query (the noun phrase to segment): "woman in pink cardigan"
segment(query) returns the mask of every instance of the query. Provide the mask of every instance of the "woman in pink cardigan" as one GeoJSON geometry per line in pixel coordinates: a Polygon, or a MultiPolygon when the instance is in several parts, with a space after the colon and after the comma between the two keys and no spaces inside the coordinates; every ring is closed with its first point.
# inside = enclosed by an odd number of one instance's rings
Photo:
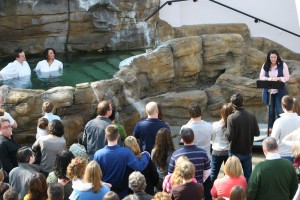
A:
{"type": "Polygon", "coordinates": [[[225,175],[223,178],[215,180],[215,181],[211,190],[211,194],[213,198],[222,197],[229,198],[231,189],[235,186],[242,186],[246,192],[247,187],[247,183],[245,177],[241,174],[243,173],[241,164],[239,160],[236,156],[233,156],[228,158],[224,166],[224,169],[225,175]]]}

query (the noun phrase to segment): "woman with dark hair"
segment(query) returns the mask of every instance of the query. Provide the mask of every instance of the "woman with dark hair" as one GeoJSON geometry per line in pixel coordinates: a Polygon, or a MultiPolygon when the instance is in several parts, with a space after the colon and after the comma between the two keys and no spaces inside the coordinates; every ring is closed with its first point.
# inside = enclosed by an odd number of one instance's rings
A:
{"type": "Polygon", "coordinates": [[[40,173],[37,173],[33,175],[29,181],[29,189],[28,193],[24,198],[24,200],[45,200],[48,198],[47,195],[47,190],[48,188],[45,176],[44,175],[40,173]]]}
{"type": "Polygon", "coordinates": [[[47,73],[55,71],[59,71],[59,70],[63,69],[63,63],[55,59],[55,55],[56,53],[54,49],[52,48],[46,48],[43,53],[44,58],[45,59],[39,62],[34,70],[35,71],[39,71],[43,73],[47,73]]]}
{"type": "MultiPolygon", "coordinates": [[[[278,51],[273,49],[268,52],[267,56],[266,61],[262,67],[261,69],[260,76],[260,80],[271,81],[280,81],[284,83],[288,81],[289,79],[289,72],[288,67],[285,62],[282,61],[278,52],[278,51]]],[[[269,105],[268,110],[269,108],[269,120],[268,124],[269,130],[266,131],[270,134],[275,120],[279,118],[279,114],[283,113],[283,111],[281,105],[281,101],[282,97],[286,94],[286,90],[285,87],[282,89],[271,89],[263,88],[262,93],[262,100],[264,104],[269,105]]]]}
{"type": "Polygon", "coordinates": [[[68,177],[66,176],[67,170],[67,168],[71,161],[74,157],[73,153],[66,149],[59,152],[56,157],[55,163],[53,169],[55,171],[50,172],[47,178],[47,182],[48,184],[59,183],[64,187],[64,199],[67,200],[69,199],[69,197],[73,190],[72,187],[72,183],[68,177]]]}
{"type": "Polygon", "coordinates": [[[153,161],[156,167],[159,177],[159,182],[156,188],[158,191],[162,191],[162,183],[164,179],[164,178],[168,173],[168,168],[172,153],[175,151],[174,145],[171,133],[168,129],[164,128],[161,128],[157,133],[154,147],[151,153],[151,158],[153,161]],[[160,153],[155,153],[158,152],[160,153]]]}
{"type": "Polygon", "coordinates": [[[41,160],[40,164],[42,168],[43,171],[47,174],[52,171],[55,162],[56,156],[60,151],[66,148],[66,140],[62,137],[64,133],[64,127],[61,121],[59,120],[54,120],[49,124],[48,128],[49,134],[46,136],[39,137],[39,139],[35,141],[35,142],[32,147],[33,150],[40,148],[41,150],[41,160]]]}
{"type": "Polygon", "coordinates": [[[210,177],[213,183],[215,179],[216,179],[219,173],[223,161],[225,165],[225,163],[228,158],[228,156],[229,142],[224,133],[227,127],[227,119],[229,115],[233,113],[233,107],[231,103],[227,103],[222,106],[221,111],[221,119],[218,121],[213,123],[212,126],[214,131],[212,137],[212,159],[210,177]]]}

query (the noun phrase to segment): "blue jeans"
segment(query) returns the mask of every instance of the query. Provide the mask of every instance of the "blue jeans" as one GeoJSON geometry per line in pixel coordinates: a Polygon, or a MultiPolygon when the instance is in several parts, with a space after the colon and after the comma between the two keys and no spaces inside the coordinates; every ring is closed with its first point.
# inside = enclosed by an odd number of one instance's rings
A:
{"type": "Polygon", "coordinates": [[[229,153],[229,157],[231,157],[233,155],[239,158],[240,162],[241,162],[245,178],[246,178],[247,182],[248,182],[249,179],[252,172],[252,153],[243,155],[244,154],[235,154],[229,153]]]}
{"type": "Polygon", "coordinates": [[[228,155],[224,156],[218,156],[212,155],[211,171],[210,174],[211,179],[212,183],[217,179],[222,163],[224,162],[224,165],[227,159],[228,159],[228,155]]]}
{"type": "Polygon", "coordinates": [[[278,94],[271,94],[271,99],[269,107],[268,105],[269,113],[269,120],[268,125],[269,123],[269,128],[272,128],[275,120],[278,118],[279,118],[279,114],[283,113],[282,107],[281,104],[281,100],[278,94]]]}

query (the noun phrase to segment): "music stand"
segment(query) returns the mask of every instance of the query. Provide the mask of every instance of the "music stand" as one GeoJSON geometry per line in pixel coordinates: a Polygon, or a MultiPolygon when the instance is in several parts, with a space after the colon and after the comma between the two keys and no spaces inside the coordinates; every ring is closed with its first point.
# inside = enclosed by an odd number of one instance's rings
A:
{"type": "MultiPolygon", "coordinates": [[[[278,81],[257,80],[256,82],[257,88],[274,89],[284,89],[284,85],[285,86],[284,82],[278,81]]],[[[267,136],[269,136],[269,123],[270,107],[271,93],[269,93],[268,102],[268,108],[269,106],[268,115],[269,113],[268,117],[268,121],[267,136]]]]}

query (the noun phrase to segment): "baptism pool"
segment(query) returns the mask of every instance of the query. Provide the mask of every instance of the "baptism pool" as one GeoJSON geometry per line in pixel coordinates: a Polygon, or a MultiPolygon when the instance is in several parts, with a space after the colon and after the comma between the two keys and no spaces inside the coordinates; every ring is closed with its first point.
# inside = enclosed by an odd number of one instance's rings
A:
{"type": "MultiPolygon", "coordinates": [[[[31,67],[32,71],[31,77],[24,77],[24,79],[12,79],[0,82],[0,85],[7,85],[11,87],[18,88],[38,89],[42,89],[46,90],[54,87],[61,86],[74,86],[79,83],[99,81],[100,80],[111,79],[115,73],[119,70],[119,63],[123,60],[129,57],[144,53],[141,49],[136,51],[129,51],[107,52],[81,53],[83,54],[69,54],[63,56],[59,54],[56,55],[56,59],[60,60],[64,66],[63,71],[53,74],[38,74],[33,70],[38,62],[42,60],[42,56],[34,56],[26,55],[27,61],[31,67]]],[[[6,66],[9,62],[13,62],[15,59],[9,60],[5,59],[0,62],[0,67],[1,69],[6,66]]]]}

